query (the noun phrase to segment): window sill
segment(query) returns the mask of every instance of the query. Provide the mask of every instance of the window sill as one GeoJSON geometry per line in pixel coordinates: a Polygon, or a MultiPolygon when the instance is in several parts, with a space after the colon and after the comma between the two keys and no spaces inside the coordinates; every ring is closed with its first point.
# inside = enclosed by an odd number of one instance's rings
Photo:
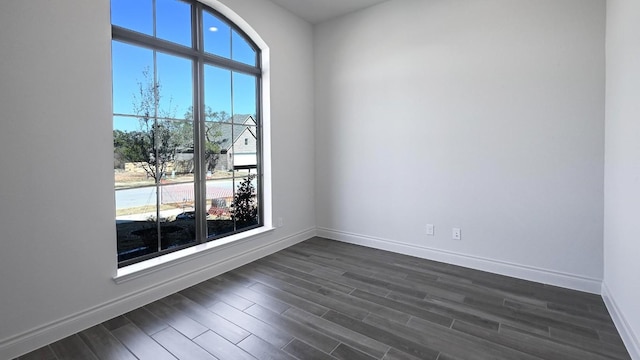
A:
{"type": "Polygon", "coordinates": [[[265,234],[272,232],[275,228],[263,226],[259,228],[233,235],[217,240],[201,244],[154,258],[127,266],[117,269],[116,275],[113,279],[118,285],[146,275],[172,267],[177,265],[209,254],[220,247],[236,245],[250,239],[254,239],[265,234]]]}

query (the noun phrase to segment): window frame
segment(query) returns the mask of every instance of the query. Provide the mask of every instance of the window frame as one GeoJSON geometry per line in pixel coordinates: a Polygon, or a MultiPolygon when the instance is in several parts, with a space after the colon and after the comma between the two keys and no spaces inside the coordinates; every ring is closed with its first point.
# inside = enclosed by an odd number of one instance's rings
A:
{"type": "MultiPolygon", "coordinates": [[[[196,0],[179,0],[191,5],[191,47],[186,46],[119,26],[111,23],[111,40],[146,49],[190,60],[192,64],[193,110],[194,143],[194,205],[197,216],[195,228],[196,236],[193,242],[168,249],[159,249],[155,252],[118,262],[118,269],[188,248],[226,238],[265,226],[264,162],[263,119],[262,113],[263,103],[263,83],[262,50],[249,35],[227,17],[211,7],[196,0]],[[204,165],[205,153],[205,142],[206,106],[204,102],[205,84],[205,69],[207,65],[216,67],[229,71],[232,77],[234,73],[254,76],[256,81],[255,92],[256,107],[254,119],[256,132],[256,167],[255,167],[258,215],[258,223],[238,230],[234,220],[234,230],[217,236],[208,236],[207,221],[206,177],[207,169],[204,165]],[[205,51],[204,38],[204,15],[206,11],[230,27],[231,37],[235,31],[255,52],[255,67],[240,61],[232,60],[233,54],[232,50],[228,59],[205,51]]],[[[235,115],[232,110],[230,122],[219,122],[233,128],[239,124],[235,122],[235,115]]],[[[236,177],[234,172],[232,185],[234,195],[238,184],[244,177],[236,177]]],[[[156,34],[156,20],[153,19],[153,33],[156,34]]],[[[156,10],[156,0],[152,0],[154,15],[156,10]]],[[[113,117],[131,114],[117,114],[113,112],[113,117]]],[[[233,145],[234,134],[231,139],[233,145]]],[[[231,88],[233,92],[233,79],[231,88]]]]}

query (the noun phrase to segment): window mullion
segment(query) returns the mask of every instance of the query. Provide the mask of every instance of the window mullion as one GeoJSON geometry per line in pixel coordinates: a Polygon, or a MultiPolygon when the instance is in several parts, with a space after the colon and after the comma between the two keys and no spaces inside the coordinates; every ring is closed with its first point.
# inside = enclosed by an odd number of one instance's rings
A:
{"type": "MultiPolygon", "coordinates": [[[[117,26],[112,26],[112,39],[147,48],[159,50],[166,53],[189,57],[202,57],[203,61],[214,65],[249,74],[257,75],[261,75],[261,68],[245,64],[236,61],[200,51],[197,49],[202,49],[203,45],[201,41],[201,34],[196,47],[190,48],[140,33],[135,32],[124,29],[117,26]]],[[[199,34],[202,26],[200,22],[199,28],[196,30],[199,34]]]]}
{"type": "Polygon", "coordinates": [[[157,52],[153,50],[153,72],[152,77],[153,81],[152,86],[153,116],[153,123],[152,127],[153,131],[154,156],[155,172],[156,206],[156,212],[157,246],[158,252],[162,251],[161,226],[160,220],[161,218],[161,214],[162,199],[161,195],[162,187],[161,189],[162,170],[160,167],[160,153],[159,149],[162,144],[159,138],[160,134],[159,133],[160,126],[158,122],[158,105],[158,87],[157,64],[157,52]]]}
{"type": "MultiPolygon", "coordinates": [[[[198,56],[195,61],[193,71],[194,117],[194,152],[195,174],[195,198],[194,200],[196,208],[196,240],[199,242],[205,242],[207,238],[207,222],[206,218],[207,208],[206,200],[207,196],[207,185],[204,148],[206,147],[205,130],[206,132],[204,101],[204,65],[201,56],[198,56]]],[[[202,32],[201,34],[202,15],[201,6],[197,4],[193,7],[192,14],[195,21],[192,21],[193,46],[196,51],[202,48],[202,32]]]]}
{"type": "Polygon", "coordinates": [[[203,243],[206,239],[206,170],[204,166],[204,161],[205,157],[203,151],[205,144],[204,110],[201,103],[202,75],[203,66],[200,62],[196,61],[194,65],[193,85],[194,89],[194,154],[195,174],[194,178],[195,186],[195,199],[194,199],[196,210],[196,227],[197,241],[203,243]]]}
{"type": "Polygon", "coordinates": [[[264,225],[264,196],[263,185],[264,185],[263,172],[260,170],[263,169],[263,137],[262,116],[261,112],[262,106],[262,79],[260,75],[256,79],[256,120],[256,160],[257,166],[256,170],[258,191],[259,191],[258,198],[258,213],[260,225],[264,225]]]}

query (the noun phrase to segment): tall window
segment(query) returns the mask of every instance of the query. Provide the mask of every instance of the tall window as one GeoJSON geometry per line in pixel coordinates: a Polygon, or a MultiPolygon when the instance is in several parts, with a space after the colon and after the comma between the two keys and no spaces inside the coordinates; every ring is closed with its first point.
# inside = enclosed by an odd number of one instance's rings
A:
{"type": "Polygon", "coordinates": [[[166,253],[262,226],[262,194],[260,88],[261,74],[259,49],[240,29],[214,10],[196,1],[164,0],[111,0],[113,92],[113,129],[118,263],[120,267],[166,253]]]}

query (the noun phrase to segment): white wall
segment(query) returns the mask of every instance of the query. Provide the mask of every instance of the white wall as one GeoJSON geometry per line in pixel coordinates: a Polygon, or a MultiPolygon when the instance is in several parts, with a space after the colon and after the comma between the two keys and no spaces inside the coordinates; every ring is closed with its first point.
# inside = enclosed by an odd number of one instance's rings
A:
{"type": "Polygon", "coordinates": [[[604,117],[605,60],[604,55],[605,4],[603,0],[405,0],[388,2],[315,27],[317,220],[319,235],[598,293],[602,276],[604,117]],[[462,241],[451,241],[452,227],[462,228],[462,241]],[[425,236],[425,224],[436,224],[436,237],[425,236]]]}
{"type": "Polygon", "coordinates": [[[604,266],[604,278],[603,295],[630,352],[635,359],[640,359],[640,268],[640,156],[640,37],[640,2],[633,0],[608,0],[607,5],[607,39],[606,127],[605,206],[604,266]]]}
{"type": "Polygon", "coordinates": [[[223,0],[225,4],[248,22],[268,45],[271,53],[270,67],[273,170],[273,215],[284,218],[284,226],[267,235],[119,285],[112,280],[116,270],[116,252],[112,158],[110,40],[109,1],[58,0],[54,1],[0,1],[0,238],[0,358],[6,359],[53,341],[265,254],[306,238],[315,232],[314,192],[313,77],[312,27],[271,2],[260,0],[223,0]],[[77,164],[93,164],[81,168],[77,164]]]}

